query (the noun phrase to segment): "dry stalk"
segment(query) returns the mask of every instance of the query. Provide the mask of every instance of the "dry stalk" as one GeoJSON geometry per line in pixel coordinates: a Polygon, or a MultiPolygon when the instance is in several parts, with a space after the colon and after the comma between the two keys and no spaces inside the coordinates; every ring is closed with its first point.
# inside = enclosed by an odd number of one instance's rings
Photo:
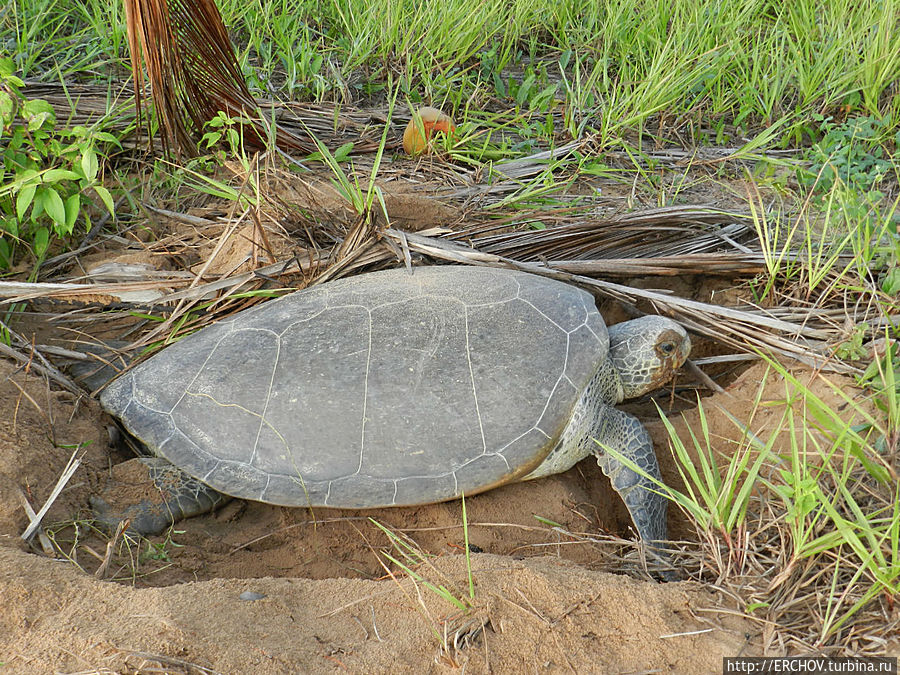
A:
{"type": "Polygon", "coordinates": [[[47,500],[38,512],[31,518],[28,526],[21,536],[24,541],[28,541],[34,534],[40,526],[41,521],[81,463],[81,458],[75,458],[80,449],[79,445],[73,452],[66,466],[47,500]]]}

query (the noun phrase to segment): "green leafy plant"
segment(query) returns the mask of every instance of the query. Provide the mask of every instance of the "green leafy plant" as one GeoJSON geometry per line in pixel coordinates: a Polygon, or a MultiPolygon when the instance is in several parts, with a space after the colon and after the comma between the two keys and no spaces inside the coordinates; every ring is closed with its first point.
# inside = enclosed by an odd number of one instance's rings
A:
{"type": "Polygon", "coordinates": [[[92,227],[93,199],[98,199],[110,214],[114,214],[114,201],[109,191],[101,182],[100,163],[102,149],[108,145],[122,147],[112,134],[80,126],[59,129],[52,105],[41,99],[26,99],[20,91],[24,84],[15,74],[12,58],[0,58],[0,141],[3,147],[0,177],[0,271],[10,268],[17,261],[18,247],[29,249],[37,265],[44,259],[52,238],[64,239],[72,235],[80,218],[86,231],[92,227]]]}
{"type": "Polygon", "coordinates": [[[838,181],[851,188],[865,192],[875,189],[893,169],[891,158],[881,143],[889,126],[885,121],[869,116],[854,117],[841,123],[835,123],[832,118],[816,114],[812,118],[820,122],[820,130],[825,136],[809,150],[810,166],[808,170],[801,170],[798,177],[803,185],[814,186],[818,192],[828,192],[838,181]]]}
{"type": "Polygon", "coordinates": [[[864,346],[864,342],[869,331],[870,327],[865,323],[860,323],[854,327],[848,339],[835,349],[835,355],[844,360],[859,360],[868,354],[868,350],[864,346]]]}
{"type": "Polygon", "coordinates": [[[139,562],[145,562],[150,560],[166,562],[171,562],[169,547],[180,548],[184,547],[173,540],[173,535],[180,534],[184,534],[184,530],[176,530],[171,527],[166,532],[164,540],[160,542],[142,538],[143,541],[146,541],[147,547],[139,556],[139,562]]]}
{"type": "MultiPolygon", "coordinates": [[[[229,116],[224,112],[220,111],[217,115],[206,123],[207,130],[201,138],[201,146],[209,149],[221,142],[223,142],[232,155],[243,155],[243,137],[241,133],[241,124],[247,122],[246,118],[239,116],[229,116]]],[[[221,155],[224,157],[224,150],[221,155]]]]}

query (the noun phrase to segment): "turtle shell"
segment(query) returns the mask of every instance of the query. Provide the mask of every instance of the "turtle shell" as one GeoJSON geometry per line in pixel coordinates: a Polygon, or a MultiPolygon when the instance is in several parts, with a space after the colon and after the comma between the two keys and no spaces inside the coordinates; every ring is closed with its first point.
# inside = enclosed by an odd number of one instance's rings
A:
{"type": "Polygon", "coordinates": [[[609,351],[607,329],[588,292],[557,281],[516,271],[469,266],[435,266],[374,272],[327,283],[270,301],[193,333],[126,372],[103,390],[101,404],[152,451],[224,494],[281,505],[357,508],[428,503],[476,493],[526,476],[554,448],[579,397],[609,351]]]}

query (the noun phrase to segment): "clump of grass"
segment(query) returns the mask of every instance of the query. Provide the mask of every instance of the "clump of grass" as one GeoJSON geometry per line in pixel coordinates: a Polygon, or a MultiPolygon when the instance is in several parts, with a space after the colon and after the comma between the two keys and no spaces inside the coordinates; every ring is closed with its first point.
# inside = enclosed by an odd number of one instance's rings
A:
{"type": "MultiPolygon", "coordinates": [[[[463,496],[463,530],[468,582],[468,594],[455,588],[455,584],[432,565],[427,554],[410,538],[394,531],[373,519],[368,519],[385,534],[396,554],[382,550],[380,563],[390,577],[399,583],[395,574],[384,561],[391,563],[413,582],[416,595],[415,605],[425,620],[440,645],[442,657],[453,666],[457,665],[454,656],[460,634],[468,631],[474,623],[463,620],[470,615],[475,605],[475,589],[468,543],[468,525],[465,510],[465,501],[463,496]],[[458,613],[448,619],[439,620],[432,616],[420,591],[420,586],[453,607],[458,613]],[[454,630],[451,625],[456,626],[462,620],[461,626],[454,630]],[[440,579],[434,582],[426,577],[440,579]],[[453,640],[448,639],[453,632],[453,640]],[[425,572],[419,570],[427,568],[425,572]]],[[[401,589],[412,603],[412,596],[400,585],[401,589]]]]}
{"type": "Polygon", "coordinates": [[[881,636],[893,628],[883,623],[882,605],[900,594],[900,504],[896,471],[877,439],[896,432],[897,389],[882,388],[877,395],[888,416],[879,418],[842,389],[824,380],[845,403],[839,414],[782,366],[770,361],[770,371],[785,381],[785,396],[779,401],[764,401],[758,393],[751,417],[763,406],[781,408],[781,415],[769,439],[758,439],[744,424],[738,448],[725,457],[711,445],[702,404],[699,408],[701,436],[690,433],[690,447],[683,442],[670,422],[665,421],[686,491],[660,486],[693,522],[702,542],[704,566],[715,574],[716,581],[742,602],[742,611],[772,628],[770,632],[796,651],[812,649],[839,652],[854,640],[858,651],[877,653],[881,636]]]}
{"type": "Polygon", "coordinates": [[[720,580],[743,567],[748,530],[747,513],[753,491],[760,476],[760,469],[772,457],[774,438],[762,445],[745,429],[744,442],[740,443],[723,465],[714,451],[704,407],[698,402],[699,436],[692,428],[688,429],[691,441],[690,449],[680,438],[669,420],[659,411],[669,436],[678,467],[686,492],[664,489],[680,509],[688,514],[694,524],[701,541],[705,541],[713,555],[720,580]],[[724,542],[727,555],[722,556],[716,543],[720,539],[724,542]]]}
{"type": "MultiPolygon", "coordinates": [[[[443,657],[455,666],[454,651],[447,636],[451,633],[449,625],[469,616],[475,606],[475,585],[472,567],[465,496],[461,495],[463,535],[467,575],[467,594],[457,589],[454,583],[432,565],[429,556],[409,537],[395,531],[373,519],[369,519],[387,538],[395,553],[380,550],[379,562],[391,578],[399,582],[395,574],[384,561],[390,562],[414,583],[417,599],[415,604],[440,644],[443,657]],[[438,621],[431,614],[419,590],[420,585],[456,609],[459,613],[448,621],[438,621]],[[440,581],[432,581],[425,576],[433,578],[440,581]],[[421,568],[428,568],[422,573],[421,568]]],[[[475,624],[470,620],[462,623],[454,633],[452,644],[456,648],[460,634],[465,633],[475,624]]],[[[412,600],[402,585],[403,593],[412,600]]]]}
{"type": "Polygon", "coordinates": [[[182,546],[174,539],[184,531],[169,528],[162,540],[153,540],[123,531],[122,527],[113,534],[98,526],[94,519],[74,518],[46,525],[45,532],[58,557],[73,564],[86,574],[92,573],[99,578],[134,584],[139,579],[161,572],[171,566],[171,550],[182,546]],[[106,550],[102,553],[91,546],[94,541],[106,544],[106,550]]]}
{"type": "Polygon", "coordinates": [[[763,302],[779,293],[802,295],[804,301],[823,299],[851,292],[874,306],[885,303],[884,294],[895,295],[899,287],[896,269],[900,263],[900,237],[898,233],[900,198],[890,199],[877,190],[859,191],[835,175],[827,191],[818,192],[815,186],[804,197],[799,211],[791,214],[774,209],[766,210],[759,189],[751,186],[748,203],[767,269],[766,275],[755,283],[757,300],[763,302]]]}
{"type": "Polygon", "coordinates": [[[467,566],[467,577],[468,595],[449,589],[454,584],[445,578],[442,583],[433,583],[416,570],[423,565],[427,565],[432,572],[437,573],[436,569],[429,562],[429,556],[409,538],[404,535],[397,533],[375,520],[370,518],[371,522],[386,535],[397,555],[384,551],[380,552],[385,558],[400,569],[405,574],[416,582],[420,583],[433,593],[461,611],[467,611],[471,609],[475,598],[474,581],[472,574],[470,554],[468,544],[468,529],[464,505],[463,508],[463,529],[465,545],[465,554],[467,566]]]}

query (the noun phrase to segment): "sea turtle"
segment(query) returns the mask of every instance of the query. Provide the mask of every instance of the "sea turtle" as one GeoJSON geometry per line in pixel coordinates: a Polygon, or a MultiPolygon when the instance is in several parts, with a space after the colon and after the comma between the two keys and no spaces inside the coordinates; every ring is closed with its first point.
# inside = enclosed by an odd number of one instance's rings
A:
{"type": "Polygon", "coordinates": [[[560,281],[513,270],[465,266],[429,266],[367,273],[302,290],[239,313],[184,338],[120,375],[101,392],[101,404],[153,453],[139,460],[160,488],[161,502],[143,501],[121,511],[97,499],[94,506],[109,523],[127,515],[133,529],[145,534],[163,530],[176,519],[211,509],[227,495],[279,505],[360,508],[424,504],[472,495],[504,484],[562,472],[592,453],[625,502],[641,538],[651,544],[666,539],[665,501],[657,487],[603,450],[610,446],[658,479],[660,474],[650,438],[638,419],[612,406],[667,382],[689,354],[690,342],[685,330],[671,319],[650,315],[607,328],[588,292],[560,281]]]}

